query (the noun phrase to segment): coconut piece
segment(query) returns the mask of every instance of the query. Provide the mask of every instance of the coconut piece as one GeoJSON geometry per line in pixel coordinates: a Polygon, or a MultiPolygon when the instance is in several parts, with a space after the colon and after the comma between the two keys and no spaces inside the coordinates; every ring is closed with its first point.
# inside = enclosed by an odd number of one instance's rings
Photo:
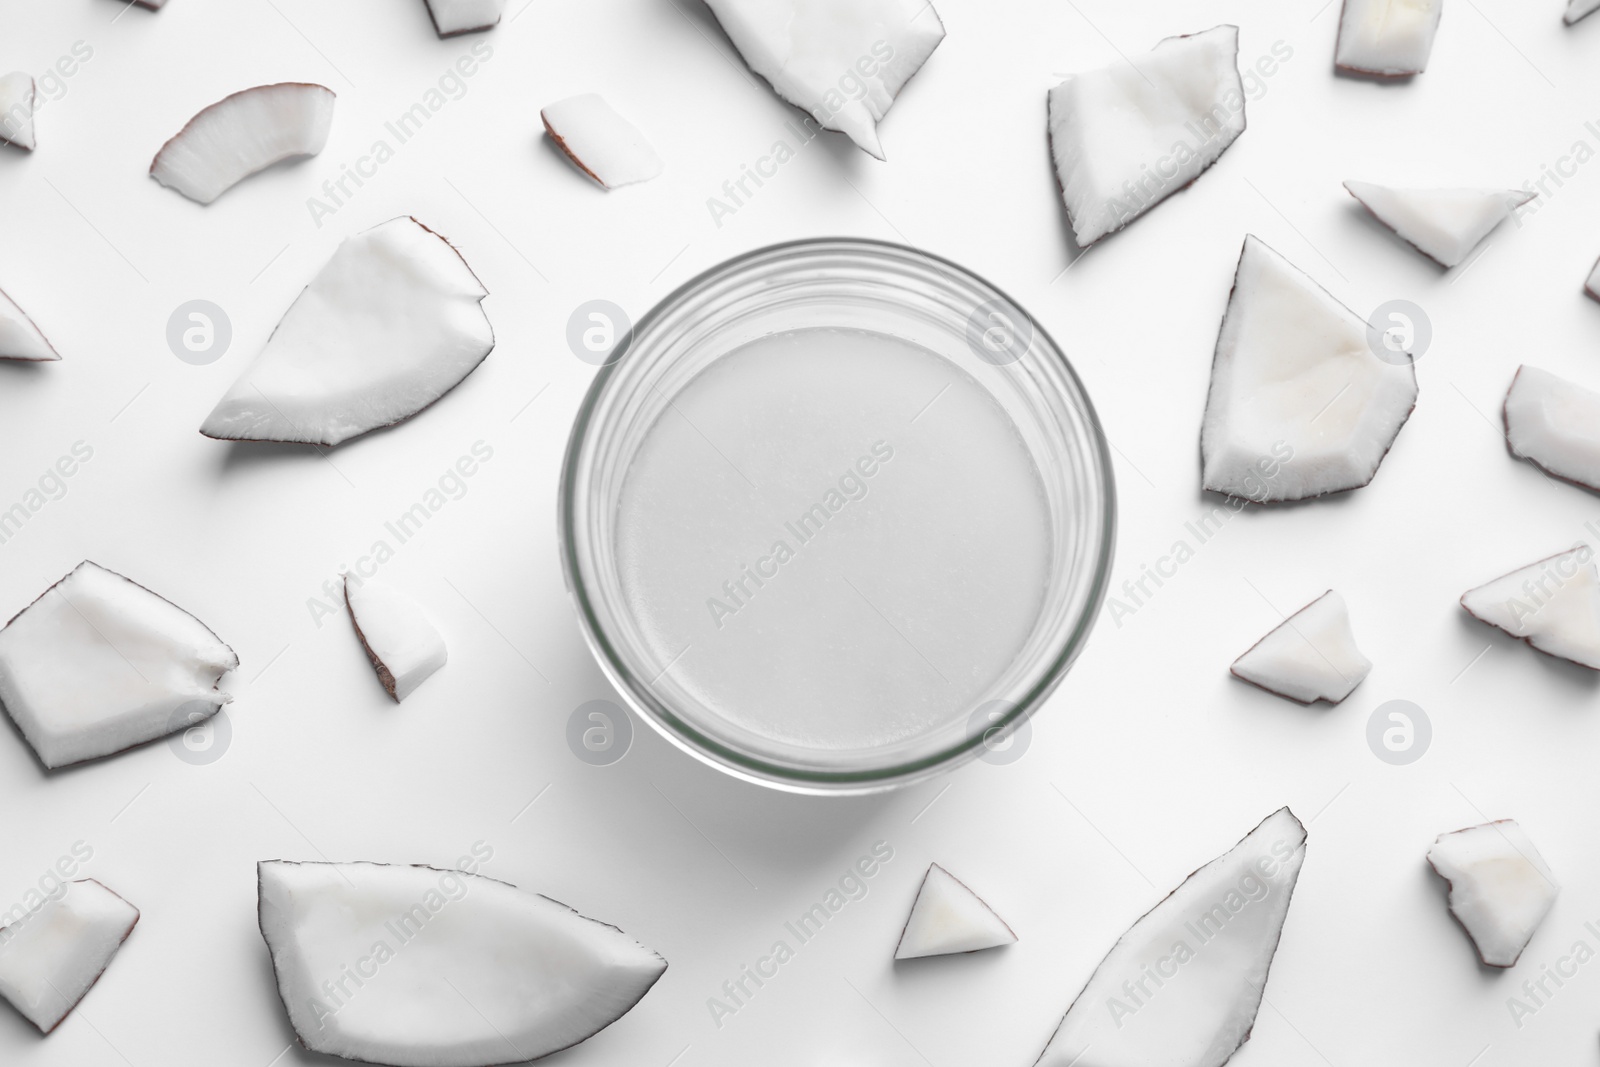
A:
{"type": "Polygon", "coordinates": [[[1195,872],[1173,892],[1137,921],[1108,953],[1070,1007],[1035,1067],[1220,1067],[1249,1039],[1305,853],[1306,831],[1287,806],[1269,816],[1231,850],[1195,872]]]}
{"type": "Polygon", "coordinates": [[[1518,190],[1472,189],[1410,189],[1389,187],[1361,181],[1345,181],[1344,187],[1377,219],[1418,250],[1447,268],[1460,264],[1498,226],[1512,215],[1514,210],[1531,200],[1535,194],[1518,190]]]}
{"type": "Polygon", "coordinates": [[[1007,924],[971,889],[936,863],[930,865],[920,886],[896,949],[895,959],[906,959],[977,951],[1014,943],[1018,939],[1007,924]]]}
{"type": "Polygon", "coordinates": [[[0,929],[0,994],[44,1034],[51,1033],[77,1005],[105,971],[141,916],[137,908],[94,879],[69,882],[60,893],[12,924],[0,929]]]}
{"type": "Polygon", "coordinates": [[[138,5],[154,11],[163,8],[168,0],[134,0],[138,5]]]}
{"type": "Polygon", "coordinates": [[[1592,269],[1585,283],[1585,292],[1591,297],[1600,301],[1600,260],[1596,264],[1592,269]]]}
{"type": "Polygon", "coordinates": [[[55,768],[109,755],[189,727],[215,714],[231,697],[215,688],[218,679],[240,663],[232,650],[194,616],[138,584],[86,560],[0,629],[0,700],[46,768],[55,768]]]}
{"type": "Polygon", "coordinates": [[[0,143],[8,143],[29,151],[36,148],[34,115],[37,101],[36,84],[32,76],[21,71],[0,75],[0,143]]]}
{"type": "Polygon", "coordinates": [[[1418,385],[1409,359],[1396,364],[1377,357],[1369,340],[1367,323],[1259,239],[1247,235],[1218,339],[1201,435],[1203,489],[1260,502],[1298,500],[1368,485],[1415,405],[1418,385]]]}
{"type": "Polygon", "coordinates": [[[1233,675],[1270,692],[1306,705],[1321,700],[1339,704],[1366,678],[1373,664],[1356,647],[1345,600],[1331,589],[1283,621],[1235,661],[1230,668],[1233,675]]]}
{"type": "Polygon", "coordinates": [[[319,154],[329,137],[336,94],[324,86],[304,83],[281,83],[253,87],[230,95],[198,112],[156,155],[149,170],[153,179],[202,204],[209,204],[241,180],[281,161],[319,154]]]}
{"type": "Polygon", "coordinates": [[[1597,10],[1600,10],[1600,0],[1568,0],[1568,6],[1564,16],[1564,23],[1570,26],[1597,10]]]}
{"type": "Polygon", "coordinates": [[[1600,394],[1537,367],[1520,366],[1508,391],[1504,405],[1504,418],[1508,447],[1514,456],[1525,458],[1552,475],[1600,492],[1600,394]]]}
{"type": "Polygon", "coordinates": [[[1449,909],[1470,937],[1484,965],[1503,968],[1512,967],[1553,905],[1560,891],[1552,873],[1527,835],[1514,820],[1500,820],[1440,835],[1426,856],[1431,866],[1449,885],[1449,909]]]}
{"type": "Polygon", "coordinates": [[[1077,244],[1084,248],[1125,226],[1169,196],[1187,187],[1212,165],[1246,128],[1245,97],[1237,65],[1238,27],[1221,24],[1204,32],[1162,40],[1147,54],[1108,67],[1071,75],[1048,94],[1048,132],[1056,173],[1077,244]]]}
{"type": "Polygon", "coordinates": [[[426,5],[438,36],[442,39],[467,33],[492,29],[500,22],[506,0],[426,0],[426,5]]]}
{"type": "Polygon", "coordinates": [[[1570,550],[1544,559],[1462,594],[1460,605],[1474,617],[1523,640],[1538,651],[1600,671],[1600,576],[1593,562],[1593,551],[1582,543],[1570,550]]]}
{"type": "Polygon", "coordinates": [[[749,68],[768,82],[780,98],[806,112],[820,127],[845,133],[858,146],[880,160],[885,158],[877,128],[906,82],[920,69],[945,36],[944,26],[929,0],[706,0],[709,7],[749,68]]]}
{"type": "Polygon", "coordinates": [[[1443,0],[1344,0],[1336,47],[1335,66],[1342,71],[1387,77],[1405,77],[1422,73],[1426,68],[1442,12],[1443,0]]]}
{"type": "Polygon", "coordinates": [[[396,702],[401,701],[447,662],[447,652],[443,638],[417,603],[399,590],[373,579],[352,582],[347,574],[344,587],[346,601],[355,630],[385,689],[396,702]]]}
{"type": "Polygon", "coordinates": [[[301,1044],[313,1051],[394,1067],[482,1067],[533,1060],[584,1041],[631,1010],[665,970],[667,961],[612,926],[592,920],[553,900],[480,875],[425,867],[366,863],[299,863],[276,860],[259,863],[259,928],[270,951],[280,997],[301,1044]]]}
{"type": "Polygon", "coordinates": [[[0,359],[24,361],[55,361],[61,358],[30,318],[4,292],[0,290],[0,359]]]}
{"type": "Polygon", "coordinates": [[[494,332],[480,305],[487,292],[453,245],[411,217],[404,215],[347,239],[287,311],[261,353],[250,363],[201,426],[200,433],[217,439],[312,443],[329,446],[409,418],[436,402],[475,369],[494,347],[494,332]]]}
{"type": "Polygon", "coordinates": [[[608,189],[649,180],[663,172],[664,164],[640,131],[597,94],[590,93],[571,97],[546,106],[541,112],[541,119],[548,134],[568,158],[581,170],[600,185],[608,189]]]}

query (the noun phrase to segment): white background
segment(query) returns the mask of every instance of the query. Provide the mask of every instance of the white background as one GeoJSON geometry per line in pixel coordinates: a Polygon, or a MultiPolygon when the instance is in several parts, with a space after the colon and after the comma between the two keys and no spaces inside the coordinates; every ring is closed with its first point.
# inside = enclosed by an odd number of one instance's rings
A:
{"type": "Polygon", "coordinates": [[[255,923],[254,861],[272,856],[450,863],[481,839],[496,851],[484,870],[622,926],[672,961],[664,979],[624,1021],[552,1062],[579,1064],[1029,1065],[1094,965],[1125,926],[1182,878],[1285,802],[1310,824],[1309,854],[1253,1038],[1235,1062],[1260,1066],[1594,1064],[1600,962],[1592,962],[1519,1031],[1505,999],[1600,920],[1596,676],[1549,660],[1466,618],[1460,591],[1573,543],[1600,514],[1595,498],[1509,458],[1496,425],[1504,388],[1523,359],[1599,387],[1600,308],[1579,292],[1600,245],[1600,163],[1588,163],[1467,268],[1444,274],[1362,215],[1339,181],[1518,186],[1600,131],[1600,19],[1564,30],[1560,0],[1449,0],[1428,73],[1389,87],[1332,75],[1337,9],[1313,0],[1015,3],[939,0],[949,35],[882,125],[887,164],[830,135],[807,148],[719,229],[704,202],[769,147],[795,113],[752,79],[694,0],[535,0],[490,34],[437,41],[420,0],[175,0],[157,15],[113,0],[2,0],[0,67],[41,73],[81,39],[94,55],[40,111],[36,154],[0,148],[0,281],[66,357],[47,367],[0,366],[0,508],[81,439],[95,456],[0,552],[0,616],[8,616],[87,556],[189,608],[239,651],[230,749],[209,767],[185,764],[165,744],[47,776],[12,730],[0,730],[0,907],[10,907],[78,840],[94,849],[84,869],[139,905],[144,919],[103,980],[50,1039],[0,1010],[0,1063],[261,1066],[319,1061],[293,1048],[255,923]],[[1196,444],[1214,336],[1244,233],[1257,233],[1363,314],[1391,297],[1415,300],[1434,322],[1418,407],[1372,485],[1343,498],[1239,516],[1120,628],[1106,616],[1014,766],[977,765],[900,794],[851,800],[797,798],[745,786],[691,761],[641,726],[631,753],[612,767],[585,766],[563,740],[572,709],[610,694],[581,640],[557,567],[554,495],[568,425],[593,372],[565,347],[566,318],[585,299],[610,298],[635,313],[723,257],[780,239],[845,232],[908,242],[959,260],[1012,292],[1055,335],[1086,380],[1117,450],[1121,516],[1117,585],[1163,553],[1202,509],[1196,444]],[[460,388],[417,420],[331,452],[227,445],[195,428],[342,236],[409,212],[454,240],[487,286],[498,348],[460,388]],[[1044,140],[1044,94],[1061,76],[1226,20],[1241,25],[1241,66],[1285,41],[1294,51],[1248,108],[1249,128],[1210,174],[1073,266],[1044,140]],[[146,178],[149,157],[192,113],[230,91],[280,79],[324,82],[340,94],[332,138],[321,157],[255,177],[204,209],[146,178]],[[312,622],[311,599],[480,439],[494,457],[381,572],[426,603],[449,639],[450,665],[399,708],[380,691],[344,618],[312,622]],[[1422,858],[1436,833],[1502,816],[1520,820],[1566,888],[1516,970],[1482,970],[1422,858]],[[1229,679],[1226,666],[1280,617],[1330,586],[1343,591],[1374,672],[1343,706],[1304,709],[1229,679]],[[668,162],[660,180],[607,194],[577,175],[538,134],[541,104],[595,89],[641,126],[668,162]],[[889,958],[912,894],[931,859],[975,886],[1022,936],[1001,952],[894,967],[889,958]],[[879,839],[896,858],[736,1016],[715,1028],[705,1003],[879,839]],[[487,42],[494,58],[352,201],[317,229],[304,203],[475,44],[487,42]],[[1434,722],[1433,748],[1408,768],[1380,763],[1363,737],[1372,709],[1394,697],[1418,702],[1434,722]],[[163,339],[169,313],[192,298],[215,300],[232,317],[233,348],[207,368],[180,363],[163,339]]]}

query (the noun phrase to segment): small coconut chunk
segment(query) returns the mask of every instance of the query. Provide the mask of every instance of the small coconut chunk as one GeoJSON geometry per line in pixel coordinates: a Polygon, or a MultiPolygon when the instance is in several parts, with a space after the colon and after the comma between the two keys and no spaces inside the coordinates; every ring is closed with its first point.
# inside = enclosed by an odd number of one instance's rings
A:
{"type": "Polygon", "coordinates": [[[1346,604],[1340,593],[1330,590],[1278,625],[1231,665],[1233,675],[1277,695],[1305,704],[1321,700],[1338,704],[1364,680],[1373,665],[1356,646],[1346,604]]]}
{"type": "Polygon", "coordinates": [[[1507,441],[1513,455],[1529,460],[1548,473],[1600,492],[1600,394],[1539,368],[1524,365],[1517,371],[1505,400],[1504,413],[1507,441]]]}
{"type": "Polygon", "coordinates": [[[0,143],[8,143],[29,151],[36,149],[34,114],[36,106],[36,84],[32,76],[24,72],[13,72],[0,76],[0,143]]]}
{"type": "Polygon", "coordinates": [[[1018,939],[1007,924],[971,889],[937,864],[931,864],[918,891],[895,952],[896,960],[977,951],[1014,943],[1018,939]]]}
{"type": "Polygon", "coordinates": [[[61,893],[7,927],[0,928],[0,994],[43,1033],[49,1034],[77,1006],[108,966],[139,919],[139,910],[96,880],[89,879],[68,883],[61,893]]]}
{"type": "Polygon", "coordinates": [[[400,702],[447,662],[447,652],[443,638],[422,609],[412,598],[375,578],[353,583],[347,574],[345,582],[345,596],[355,630],[385,689],[396,702],[400,702]]]}
{"type": "Polygon", "coordinates": [[[1467,592],[1459,599],[1464,609],[1474,617],[1524,640],[1538,651],[1600,671],[1600,576],[1593,561],[1593,551],[1585,544],[1541,560],[1467,592]]]}
{"type": "Polygon", "coordinates": [[[1049,137],[1056,173],[1077,244],[1083,248],[1122,228],[1172,194],[1184,189],[1208,169],[1246,128],[1245,97],[1237,65],[1238,27],[1221,25],[1200,33],[1164,39],[1146,54],[1103,68],[1075,74],[1050,91],[1048,98],[1049,137]]]}
{"type": "Polygon", "coordinates": [[[588,176],[607,189],[650,180],[663,172],[664,164],[640,131],[597,94],[589,93],[568,98],[546,106],[540,114],[547,133],[574,164],[588,176]]]}
{"type": "Polygon", "coordinates": [[[0,359],[24,361],[55,361],[61,358],[30,318],[4,292],[0,290],[0,359]]]}
{"type": "Polygon", "coordinates": [[[1403,77],[1422,73],[1426,68],[1442,12],[1443,0],[1345,0],[1339,28],[1335,60],[1338,70],[1388,77],[1403,77]]]}
{"type": "Polygon", "coordinates": [[[318,154],[329,138],[336,94],[320,84],[282,83],[243,89],[203,109],[155,155],[149,172],[156,181],[202,204],[209,204],[243,179],[281,161],[318,154]]]}
{"type": "Polygon", "coordinates": [[[1345,188],[1377,219],[1418,250],[1447,268],[1460,264],[1499,225],[1511,216],[1514,210],[1531,200],[1535,194],[1517,190],[1473,189],[1403,189],[1356,181],[1345,181],[1345,188]]]}
{"type": "Polygon", "coordinates": [[[1600,9],[1600,0],[1569,0],[1567,9],[1564,15],[1564,21],[1566,25],[1573,25],[1588,15],[1600,9]]]}
{"type": "Polygon", "coordinates": [[[500,22],[506,0],[425,0],[437,34],[441,39],[467,33],[491,29],[500,22]]]}
{"type": "Polygon", "coordinates": [[[195,617],[139,584],[86,560],[0,629],[0,701],[46,767],[55,768],[108,755],[190,727],[217,712],[231,697],[215,688],[218,679],[240,663],[232,650],[195,617]]]}
{"type": "Polygon", "coordinates": [[[1218,339],[1201,435],[1203,489],[1260,502],[1304,499],[1368,485],[1416,403],[1416,373],[1408,358],[1393,364],[1375,355],[1365,321],[1258,239],[1247,235],[1218,339]]]}
{"type": "Polygon", "coordinates": [[[1560,890],[1552,873],[1529,838],[1514,820],[1500,820],[1440,835],[1426,857],[1435,871],[1449,884],[1449,908],[1471,938],[1484,965],[1505,968],[1513,966],[1555,902],[1560,890]]]}
{"type": "Polygon", "coordinates": [[[877,128],[905,84],[923,65],[946,34],[930,0],[706,0],[709,7],[749,68],[768,82],[780,98],[806,112],[820,127],[845,133],[858,146],[880,160],[885,158],[877,128]]]}

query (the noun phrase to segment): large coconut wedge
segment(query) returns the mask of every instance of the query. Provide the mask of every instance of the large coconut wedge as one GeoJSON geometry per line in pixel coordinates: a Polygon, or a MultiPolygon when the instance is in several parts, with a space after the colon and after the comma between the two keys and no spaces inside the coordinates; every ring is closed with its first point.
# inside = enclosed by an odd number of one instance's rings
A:
{"type": "Polygon", "coordinates": [[[1593,12],[1600,9],[1600,0],[1569,0],[1567,9],[1563,18],[1565,24],[1569,26],[1574,24],[1593,12]]]}
{"type": "Polygon", "coordinates": [[[139,910],[97,881],[90,879],[68,883],[62,892],[12,924],[0,929],[0,994],[43,1033],[51,1033],[98,981],[139,919],[139,910]]]}
{"type": "Polygon", "coordinates": [[[1075,74],[1048,93],[1048,129],[1055,168],[1077,244],[1082,248],[1121,228],[1169,196],[1187,187],[1209,168],[1246,128],[1245,97],[1237,65],[1238,27],[1224,24],[1200,33],[1164,39],[1149,53],[1106,68],[1075,74]]]}
{"type": "Polygon", "coordinates": [[[283,160],[314,155],[323,149],[331,128],[335,94],[324,86],[304,83],[281,83],[253,87],[230,95],[198,112],[156,155],[149,170],[153,179],[200,203],[209,204],[241,180],[283,160]]]}
{"type": "Polygon", "coordinates": [[[355,630],[384,688],[396,702],[400,702],[447,662],[447,651],[442,637],[419,605],[404,593],[373,578],[353,583],[347,574],[344,587],[346,601],[355,630]]]}
{"type": "Polygon", "coordinates": [[[7,143],[29,151],[36,148],[34,115],[37,99],[35,81],[31,75],[19,71],[0,76],[0,143],[7,143]]]}
{"type": "Polygon", "coordinates": [[[1201,435],[1204,489],[1256,501],[1298,500],[1368,485],[1415,405],[1418,384],[1409,358],[1393,364],[1375,355],[1365,321],[1258,239],[1247,235],[1218,339],[1201,435]]]}
{"type": "Polygon", "coordinates": [[[480,875],[424,867],[364,863],[303,863],[267,861],[258,864],[260,929],[270,951],[281,998],[300,1042],[310,1050],[393,1067],[484,1067],[536,1059],[585,1040],[629,1012],[664,972],[667,961],[615,928],[585,917],[562,904],[480,875]]]}
{"type": "Polygon", "coordinates": [[[706,0],[709,7],[749,68],[768,82],[781,99],[807,112],[821,127],[845,133],[858,146],[879,159],[886,158],[876,128],[907,81],[919,70],[944,37],[944,27],[929,0],[706,0]]]}
{"type": "Polygon", "coordinates": [[[495,345],[493,331],[480,305],[488,293],[460,255],[445,239],[410,217],[399,217],[347,239],[287,311],[261,353],[246,368],[201,426],[200,433],[218,439],[313,443],[328,446],[414,416],[452,389],[483,361],[495,345]]]}
{"type": "Polygon", "coordinates": [[[24,361],[55,361],[61,358],[31,319],[4,292],[0,290],[0,359],[24,361]]]}
{"type": "Polygon", "coordinates": [[[1537,367],[1520,366],[1508,391],[1503,408],[1507,442],[1512,455],[1529,460],[1550,474],[1600,493],[1600,394],[1537,367]]]}
{"type": "Polygon", "coordinates": [[[215,688],[218,679],[240,663],[234,652],[197,618],[139,584],[86,560],[0,629],[0,701],[46,767],[55,768],[105,756],[190,727],[216,713],[231,697],[215,688]]]}
{"type": "Polygon", "coordinates": [[[1518,190],[1472,189],[1405,189],[1352,180],[1343,185],[1370,213],[1416,249],[1447,268],[1461,264],[1494,229],[1511,216],[1514,210],[1531,200],[1535,194],[1518,190]]]}
{"type": "Polygon", "coordinates": [[[1459,599],[1463,608],[1474,617],[1523,640],[1538,651],[1600,671],[1600,576],[1593,561],[1593,551],[1585,544],[1541,560],[1467,592],[1459,599]]]}
{"type": "Polygon", "coordinates": [[[938,864],[931,864],[918,891],[895,951],[895,959],[907,959],[984,950],[1017,942],[1016,935],[997,913],[974,892],[938,864]]]}
{"type": "Polygon", "coordinates": [[[491,29],[500,22],[506,0],[426,0],[426,5],[437,34],[441,38],[448,38],[467,33],[491,29]]]}
{"type": "Polygon", "coordinates": [[[618,113],[599,95],[590,93],[565,99],[542,108],[541,118],[547,133],[568,158],[583,172],[606,189],[650,180],[663,172],[664,165],[654,149],[634,125],[618,113]]]}
{"type": "Polygon", "coordinates": [[[1383,77],[1406,77],[1422,73],[1426,68],[1442,12],[1443,0],[1344,0],[1336,47],[1335,65],[1339,70],[1383,77]]]}
{"type": "Polygon", "coordinates": [[[1339,593],[1329,590],[1273,629],[1232,664],[1231,672],[1237,677],[1277,695],[1308,705],[1318,700],[1339,704],[1364,680],[1373,665],[1356,646],[1345,601],[1339,593]]]}
{"type": "Polygon", "coordinates": [[[1137,921],[1109,952],[1070,1007],[1035,1067],[1221,1067],[1250,1036],[1305,853],[1306,830],[1287,807],[1269,816],[1231,850],[1195,872],[1170,895],[1137,921]]]}
{"type": "Polygon", "coordinates": [[[1560,894],[1554,876],[1529,838],[1514,820],[1500,820],[1440,835],[1426,856],[1431,866],[1449,885],[1449,909],[1471,938],[1484,965],[1506,968],[1513,966],[1560,894]]]}

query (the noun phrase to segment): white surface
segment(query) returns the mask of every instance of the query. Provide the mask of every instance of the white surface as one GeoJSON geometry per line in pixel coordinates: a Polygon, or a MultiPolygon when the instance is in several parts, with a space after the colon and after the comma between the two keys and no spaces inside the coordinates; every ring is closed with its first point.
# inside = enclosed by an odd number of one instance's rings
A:
{"type": "MultiPolygon", "coordinates": [[[[145,580],[224,634],[242,656],[225,757],[191,766],[163,744],[46,778],[19,738],[0,736],[0,901],[17,902],[80,839],[94,851],[78,868],[140,903],[142,925],[105,978],[50,1039],[0,1011],[0,1062],[28,1067],[120,1062],[108,1041],[136,1066],[267,1065],[291,1042],[254,917],[254,861],[277,857],[452,863],[480,839],[496,849],[482,869],[624,927],[672,961],[660,983],[625,1020],[554,1063],[732,1067],[752,1063],[893,1067],[1031,1064],[1092,967],[1141,912],[1284,802],[1310,823],[1309,852],[1244,1067],[1348,1067],[1369,1062],[1595,1065],[1600,962],[1590,961],[1518,1030],[1504,1002],[1600,919],[1600,852],[1594,848],[1598,682],[1469,619],[1456,603],[1462,589],[1584,537],[1600,501],[1507,456],[1495,409],[1531,345],[1550,371],[1585,381],[1600,337],[1600,309],[1580,288],[1600,249],[1600,162],[1591,159],[1490,239],[1481,261],[1448,275],[1395,243],[1339,186],[1353,172],[1419,185],[1454,172],[1513,187],[1599,143],[1600,22],[1563,28],[1560,4],[1481,0],[1448,11],[1426,74],[1399,88],[1332,76],[1337,9],[1318,0],[1060,4],[941,0],[949,36],[882,125],[887,165],[835,137],[810,143],[717,228],[704,201],[768,152],[795,113],[746,76],[690,0],[539,3],[485,36],[437,41],[422,3],[177,0],[157,15],[110,0],[6,1],[6,67],[42,72],[83,39],[95,54],[41,110],[41,150],[0,153],[8,226],[0,282],[55,341],[62,363],[0,370],[0,502],[9,508],[80,438],[95,454],[0,550],[0,614],[19,608],[86,555],[145,580]],[[608,768],[579,762],[563,740],[571,710],[608,693],[579,636],[553,545],[555,480],[571,417],[593,373],[562,340],[578,303],[604,297],[636,312],[714,261],[777,239],[841,232],[911,241],[988,275],[1034,312],[1074,359],[1121,454],[1118,585],[1159,562],[1202,509],[1196,445],[1215,336],[1244,232],[1257,232],[1364,312],[1393,297],[1423,304],[1435,326],[1416,413],[1373,484],[1341,499],[1232,516],[1136,613],[1102,623],[1014,765],[975,765],[900,795],[835,802],[761,792],[700,767],[639,726],[631,753],[608,768]],[[419,419],[331,453],[233,446],[199,437],[200,421],[343,236],[409,211],[456,241],[487,286],[499,347],[464,384],[419,419]],[[1094,250],[1071,271],[1044,133],[1045,94],[1063,75],[1225,20],[1240,23],[1242,64],[1283,40],[1295,50],[1249,107],[1249,128],[1206,178],[1094,250]],[[341,97],[329,146],[315,161],[265,172],[203,209],[145,177],[151,154],[197,109],[244,85],[291,78],[327,82],[341,97]],[[380,571],[430,604],[453,641],[451,667],[399,709],[373,681],[346,619],[313,620],[306,606],[481,439],[493,452],[380,571]],[[1517,969],[1483,972],[1423,858],[1438,832],[1514,816],[1566,888],[1517,969]],[[1348,598],[1375,670],[1339,708],[1298,708],[1227,676],[1235,655],[1291,611],[1329,586],[1348,598]],[[889,961],[907,908],[930,859],[970,876],[1021,937],[1006,951],[897,971],[889,961]],[[655,183],[606,194],[541,141],[539,103],[597,89],[650,133],[669,168],[655,183]],[[304,204],[477,43],[494,57],[318,231],[304,204]],[[879,839],[895,850],[851,901],[718,1030],[705,1000],[757,959],[879,839]],[[163,336],[172,309],[200,297],[228,308],[234,347],[206,368],[174,359],[163,336]],[[1370,712],[1403,696],[1432,716],[1433,749],[1410,767],[1379,762],[1364,741],[1370,712]]],[[[323,1063],[291,1049],[276,1067],[323,1063]]]]}

